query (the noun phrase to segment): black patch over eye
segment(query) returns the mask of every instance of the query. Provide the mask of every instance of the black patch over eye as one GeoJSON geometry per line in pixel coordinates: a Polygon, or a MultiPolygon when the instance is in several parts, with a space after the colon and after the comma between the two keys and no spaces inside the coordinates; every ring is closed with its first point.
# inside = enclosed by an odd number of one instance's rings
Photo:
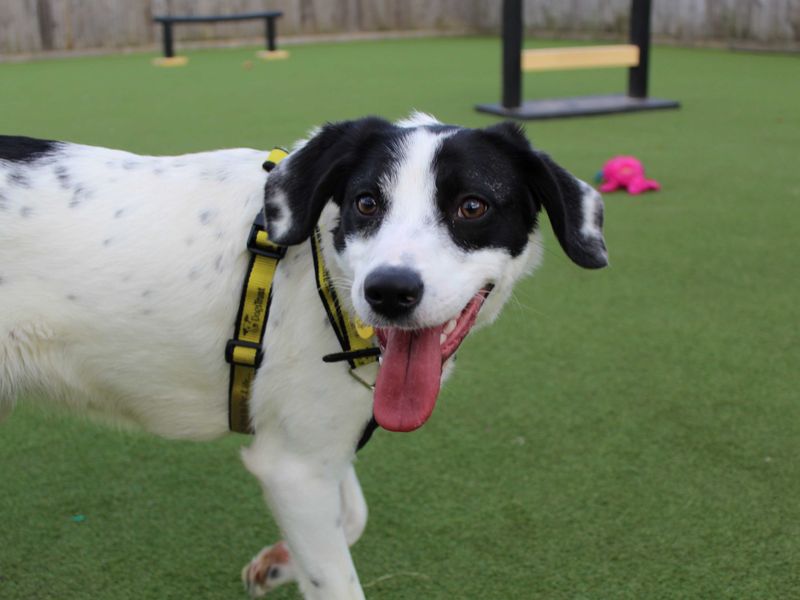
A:
{"type": "Polygon", "coordinates": [[[379,206],[377,200],[372,196],[367,194],[363,194],[358,196],[355,203],[358,212],[365,216],[374,216],[378,211],[379,206]]]}
{"type": "Polygon", "coordinates": [[[480,198],[473,196],[469,196],[464,198],[459,205],[457,214],[460,219],[467,220],[472,220],[480,218],[488,211],[489,207],[488,203],[480,198]]]}

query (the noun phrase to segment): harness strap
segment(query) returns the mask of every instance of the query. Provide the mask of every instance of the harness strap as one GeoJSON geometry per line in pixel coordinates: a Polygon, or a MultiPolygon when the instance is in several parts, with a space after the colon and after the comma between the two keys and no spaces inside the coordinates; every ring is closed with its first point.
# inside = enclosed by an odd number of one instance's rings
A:
{"type": "MultiPolygon", "coordinates": [[[[247,245],[251,255],[245,278],[235,325],[235,335],[226,345],[225,357],[230,366],[229,403],[229,426],[231,431],[242,433],[253,433],[249,409],[250,388],[263,358],[262,347],[272,299],[272,285],[279,261],[286,255],[286,248],[269,242],[262,210],[252,225],[247,245]]],[[[325,265],[321,247],[321,235],[318,227],[310,239],[316,282],[321,301],[343,352],[328,355],[322,358],[327,362],[346,360],[355,379],[370,388],[370,383],[358,370],[371,365],[373,370],[380,351],[373,346],[374,329],[351,317],[342,306],[325,265]]],[[[263,165],[264,170],[270,171],[289,154],[284,149],[276,148],[271,151],[263,165]]],[[[367,425],[358,445],[358,450],[368,441],[377,426],[373,418],[367,425]]]]}
{"type": "MultiPolygon", "coordinates": [[[[229,392],[229,429],[241,433],[252,433],[249,409],[250,387],[263,358],[262,345],[272,298],[272,284],[278,264],[287,249],[271,243],[266,232],[263,211],[260,211],[251,228],[246,247],[251,254],[245,278],[235,325],[235,336],[226,343],[225,358],[230,365],[229,392]]],[[[264,165],[265,170],[270,170],[288,154],[285,150],[278,148],[271,151],[264,165]]]]}
{"type": "MultiPolygon", "coordinates": [[[[361,370],[369,370],[369,366],[377,362],[381,351],[373,345],[374,329],[370,326],[363,324],[358,318],[352,319],[342,306],[324,263],[324,259],[321,248],[321,232],[316,226],[314,232],[310,239],[315,275],[320,298],[342,349],[342,353],[336,353],[323,356],[323,361],[328,362],[347,361],[350,366],[350,374],[358,381],[369,388],[374,388],[375,371],[365,376],[371,379],[371,384],[357,372],[361,370]]],[[[361,450],[370,440],[378,425],[373,415],[366,425],[357,444],[356,451],[361,450]]]]}
{"type": "Polygon", "coordinates": [[[342,348],[342,352],[323,357],[324,362],[334,362],[340,360],[346,360],[352,369],[375,362],[378,358],[379,351],[373,345],[374,330],[371,326],[365,325],[357,319],[352,319],[342,306],[334,287],[331,282],[329,273],[325,266],[321,246],[321,232],[316,226],[314,232],[310,239],[316,280],[320,297],[331,324],[342,348]]]}

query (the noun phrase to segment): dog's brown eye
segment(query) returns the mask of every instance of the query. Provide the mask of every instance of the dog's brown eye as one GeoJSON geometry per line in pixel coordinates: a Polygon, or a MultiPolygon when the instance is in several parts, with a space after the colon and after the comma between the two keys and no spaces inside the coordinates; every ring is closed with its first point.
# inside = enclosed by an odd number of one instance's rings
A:
{"type": "Polygon", "coordinates": [[[487,203],[481,199],[476,197],[468,197],[463,200],[459,206],[458,213],[459,218],[470,220],[479,218],[485,214],[489,208],[487,203]]]}
{"type": "Polygon", "coordinates": [[[356,202],[356,206],[359,212],[363,215],[368,216],[372,216],[377,212],[378,208],[378,204],[376,200],[372,196],[366,195],[362,195],[357,198],[356,202]]]}

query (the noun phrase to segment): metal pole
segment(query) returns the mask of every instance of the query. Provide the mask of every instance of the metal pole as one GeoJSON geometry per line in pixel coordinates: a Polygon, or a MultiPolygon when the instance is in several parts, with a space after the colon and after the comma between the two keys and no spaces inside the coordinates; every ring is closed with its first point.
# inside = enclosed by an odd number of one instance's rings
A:
{"type": "Polygon", "coordinates": [[[276,37],[275,18],[271,17],[266,17],[266,34],[267,50],[271,52],[276,51],[276,37]]]}
{"type": "Polygon", "coordinates": [[[651,0],[632,0],[630,23],[630,43],[639,46],[639,61],[638,65],[629,69],[628,86],[628,96],[635,98],[648,98],[648,74],[650,39],[651,0]]]}
{"type": "Polygon", "coordinates": [[[522,0],[504,0],[502,12],[502,36],[503,42],[502,63],[502,105],[506,108],[518,108],[521,104],[521,60],[523,29],[523,17],[522,0]]]}
{"type": "Polygon", "coordinates": [[[174,56],[173,38],[172,31],[172,23],[168,21],[162,21],[163,29],[163,48],[165,57],[170,58],[174,56]]]}

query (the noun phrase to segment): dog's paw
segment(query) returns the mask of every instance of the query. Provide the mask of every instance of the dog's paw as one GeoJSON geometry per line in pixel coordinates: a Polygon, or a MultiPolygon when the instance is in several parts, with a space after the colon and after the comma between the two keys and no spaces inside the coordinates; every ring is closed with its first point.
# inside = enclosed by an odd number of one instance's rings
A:
{"type": "Polygon", "coordinates": [[[294,579],[294,570],[289,552],[284,542],[282,541],[265,548],[254,557],[249,564],[242,569],[242,580],[247,591],[253,599],[261,597],[271,590],[294,579]]]}

